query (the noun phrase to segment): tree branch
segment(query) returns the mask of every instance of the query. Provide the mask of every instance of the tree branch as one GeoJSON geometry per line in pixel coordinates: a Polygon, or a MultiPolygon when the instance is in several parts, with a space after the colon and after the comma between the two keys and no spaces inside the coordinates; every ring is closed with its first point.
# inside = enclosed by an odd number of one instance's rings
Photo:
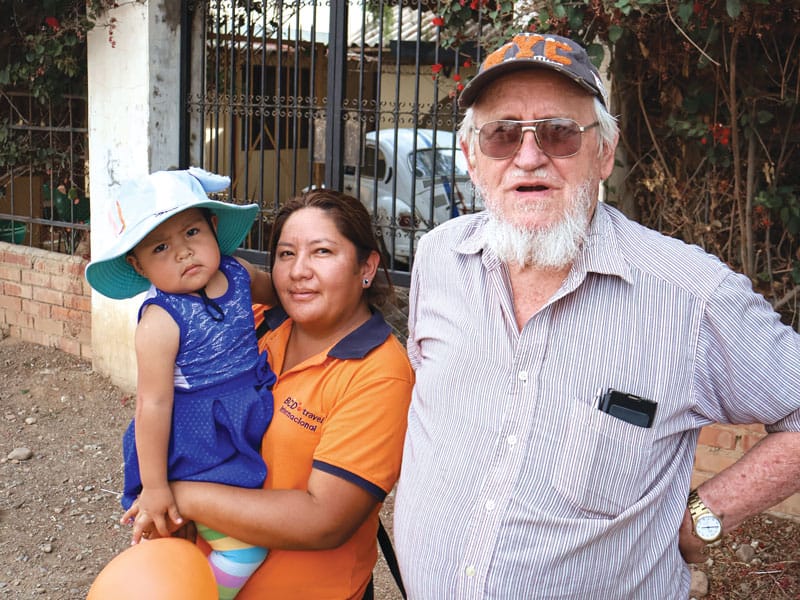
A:
{"type": "Polygon", "coordinates": [[[665,4],[667,9],[668,16],[670,20],[675,27],[691,45],[695,47],[707,60],[719,68],[720,63],[716,61],[712,58],[695,43],[686,32],[682,29],[673,16],[672,13],[669,2],[669,0],[665,0],[665,4]]]}

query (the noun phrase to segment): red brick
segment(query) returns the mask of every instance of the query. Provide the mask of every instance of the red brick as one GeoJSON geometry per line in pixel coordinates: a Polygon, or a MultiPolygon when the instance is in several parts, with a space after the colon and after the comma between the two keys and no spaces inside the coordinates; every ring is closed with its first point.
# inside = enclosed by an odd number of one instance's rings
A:
{"type": "Polygon", "coordinates": [[[91,297],[87,295],[64,293],[64,307],[88,313],[91,313],[91,297]]]}
{"type": "Polygon", "coordinates": [[[82,280],[73,276],[61,275],[53,275],[51,285],[53,289],[74,294],[83,294],[83,289],[82,280]]]}
{"type": "Polygon", "coordinates": [[[753,432],[760,433],[765,433],[765,429],[764,425],[760,424],[745,424],[741,425],[737,425],[736,428],[740,430],[753,432]]]}
{"type": "Polygon", "coordinates": [[[34,318],[32,315],[21,312],[6,311],[6,319],[9,324],[16,325],[22,329],[29,328],[34,328],[34,318]]]}
{"type": "Polygon", "coordinates": [[[52,278],[51,274],[32,270],[22,270],[21,275],[21,279],[22,283],[38,287],[50,287],[52,278]]]}
{"type": "Polygon", "coordinates": [[[702,447],[698,447],[695,459],[695,468],[704,471],[712,473],[717,473],[730,466],[739,459],[741,454],[711,449],[706,449],[702,447]]]}
{"type": "Polygon", "coordinates": [[[2,252],[2,263],[12,265],[18,265],[24,268],[32,268],[32,261],[31,256],[24,253],[12,252],[2,252]]]}
{"type": "Polygon", "coordinates": [[[88,262],[82,259],[67,262],[64,266],[63,270],[63,274],[80,279],[84,279],[84,274],[86,266],[88,262]]]}
{"type": "Polygon", "coordinates": [[[54,320],[65,322],[80,322],[82,315],[81,311],[72,310],[59,306],[52,306],[51,311],[51,315],[54,320]]]}
{"type": "Polygon", "coordinates": [[[51,311],[52,306],[48,304],[43,304],[43,303],[30,300],[22,300],[22,305],[21,310],[25,313],[38,318],[53,318],[51,311]]]}
{"type": "Polygon", "coordinates": [[[22,269],[16,266],[12,266],[5,264],[0,263],[0,280],[5,281],[11,281],[20,282],[21,280],[22,269]]]}
{"type": "Polygon", "coordinates": [[[0,244],[0,318],[9,334],[14,337],[42,345],[60,347],[63,351],[80,356],[91,356],[91,292],[84,279],[85,266],[89,262],[81,257],[72,257],[30,247],[0,244]]]}
{"type": "Polygon", "coordinates": [[[721,425],[713,425],[702,428],[698,441],[698,444],[726,450],[732,450],[736,449],[738,436],[736,435],[736,431],[721,425]]]}
{"type": "Polygon", "coordinates": [[[766,434],[764,431],[759,433],[748,433],[742,436],[742,450],[745,452],[749,451],[752,447],[756,445],[766,434]]]}
{"type": "MultiPolygon", "coordinates": [[[[0,297],[0,308],[12,311],[22,311],[22,304],[23,300],[19,297],[14,297],[3,294],[0,297]]],[[[4,286],[0,285],[0,289],[4,286]]]]}
{"type": "Polygon", "coordinates": [[[32,298],[32,290],[31,286],[23,285],[11,282],[3,282],[3,293],[7,296],[13,296],[23,298],[32,298]]]}
{"type": "Polygon", "coordinates": [[[59,291],[42,288],[35,288],[33,292],[33,299],[37,301],[59,306],[63,306],[63,293],[59,291]]]}
{"type": "Polygon", "coordinates": [[[64,269],[64,263],[63,259],[57,258],[49,258],[51,253],[47,252],[42,256],[37,256],[33,262],[33,268],[35,271],[58,275],[62,274],[64,269]]]}

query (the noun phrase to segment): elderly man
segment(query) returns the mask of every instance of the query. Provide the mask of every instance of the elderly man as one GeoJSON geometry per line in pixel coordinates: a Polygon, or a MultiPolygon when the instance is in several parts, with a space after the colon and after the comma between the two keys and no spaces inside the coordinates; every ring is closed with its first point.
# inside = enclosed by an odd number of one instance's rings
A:
{"type": "Polygon", "coordinates": [[[800,489],[800,336],[786,326],[743,277],[703,251],[640,226],[597,199],[599,184],[611,174],[618,134],[603,85],[584,49],[573,41],[555,35],[521,34],[488,56],[459,99],[466,113],[459,133],[474,184],[485,200],[486,212],[454,219],[424,236],[419,246],[411,284],[408,349],[416,376],[396,505],[395,533],[402,572],[410,598],[425,600],[496,598],[631,599],[686,599],[691,578],[686,563],[703,560],[703,548],[746,518],[773,505],[800,489]],[[700,428],[711,423],[765,423],[769,434],[739,462],[689,493],[694,454],[700,428]]]}

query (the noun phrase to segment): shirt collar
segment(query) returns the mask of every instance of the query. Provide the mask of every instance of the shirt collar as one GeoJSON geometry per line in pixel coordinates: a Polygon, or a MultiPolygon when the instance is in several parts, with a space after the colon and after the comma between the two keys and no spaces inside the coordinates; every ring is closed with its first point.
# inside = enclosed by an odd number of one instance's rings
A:
{"type": "Polygon", "coordinates": [[[591,223],[589,232],[574,267],[583,272],[591,272],[619,277],[628,283],[633,283],[631,266],[621,247],[616,225],[612,216],[617,210],[604,203],[600,202],[597,206],[591,223]]]}
{"type": "MultiPolygon", "coordinates": [[[[603,203],[598,203],[586,239],[572,270],[583,275],[590,272],[620,277],[628,283],[632,282],[631,266],[619,246],[619,240],[611,214],[616,210],[603,203]]],[[[499,258],[492,252],[487,249],[483,233],[483,227],[489,215],[484,211],[474,217],[456,242],[455,251],[464,254],[475,254],[482,253],[482,260],[486,269],[491,269],[501,265],[499,258]]]]}
{"type": "MultiPolygon", "coordinates": [[[[369,352],[383,343],[391,333],[391,328],[379,310],[371,308],[371,316],[367,321],[344,337],[327,352],[329,357],[343,360],[364,358],[369,352]]],[[[275,330],[289,318],[282,306],[276,306],[264,311],[264,318],[270,330],[275,330]]]]}

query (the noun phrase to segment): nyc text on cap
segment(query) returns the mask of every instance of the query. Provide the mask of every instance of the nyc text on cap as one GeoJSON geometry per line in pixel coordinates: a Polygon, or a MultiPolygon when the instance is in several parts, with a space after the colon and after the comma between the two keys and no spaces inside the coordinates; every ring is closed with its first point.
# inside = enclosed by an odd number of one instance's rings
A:
{"type": "Polygon", "coordinates": [[[459,104],[462,109],[472,105],[486,86],[501,76],[513,71],[531,68],[540,68],[551,69],[564,75],[598,98],[607,107],[607,93],[598,71],[591,62],[584,48],[575,42],[562,36],[531,33],[519,33],[508,42],[487,56],[476,75],[467,83],[459,98],[459,104]]]}

